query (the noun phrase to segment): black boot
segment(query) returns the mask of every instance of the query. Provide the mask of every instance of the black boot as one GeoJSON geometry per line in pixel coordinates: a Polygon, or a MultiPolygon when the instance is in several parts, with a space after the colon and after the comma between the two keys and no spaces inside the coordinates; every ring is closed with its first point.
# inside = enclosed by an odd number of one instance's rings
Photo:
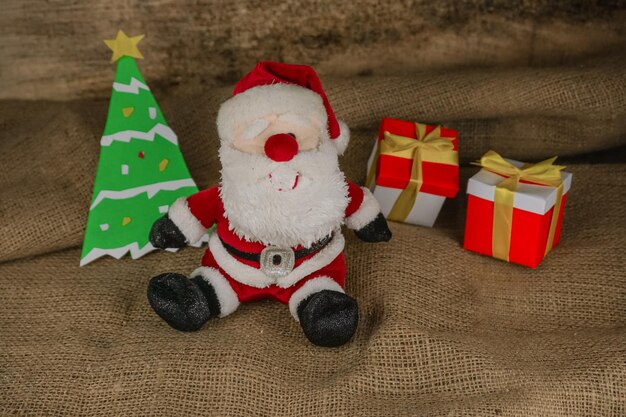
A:
{"type": "Polygon", "coordinates": [[[358,306],[356,300],[341,292],[328,290],[323,290],[313,294],[301,302],[297,309],[300,324],[308,340],[315,345],[326,347],[333,347],[340,346],[349,341],[356,331],[358,320],[358,306]]]}
{"type": "Polygon", "coordinates": [[[212,286],[200,277],[189,279],[183,275],[175,273],[165,273],[152,278],[149,283],[147,291],[148,300],[155,312],[172,327],[181,331],[197,331],[207,320],[220,314],[220,307],[215,291],[212,286]]]}

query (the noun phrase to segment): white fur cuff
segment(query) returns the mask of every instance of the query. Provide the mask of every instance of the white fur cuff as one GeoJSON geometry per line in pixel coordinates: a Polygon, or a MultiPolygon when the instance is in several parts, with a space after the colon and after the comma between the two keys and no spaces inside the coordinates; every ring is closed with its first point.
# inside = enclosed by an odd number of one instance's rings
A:
{"type": "Polygon", "coordinates": [[[209,267],[200,267],[193,272],[191,276],[193,277],[200,276],[208,283],[212,286],[215,291],[217,297],[220,305],[220,312],[219,317],[224,317],[236,311],[240,303],[236,294],[229,283],[217,269],[209,267]]]}
{"type": "Polygon", "coordinates": [[[345,293],[344,289],[335,281],[328,277],[324,276],[320,276],[309,280],[303,284],[301,288],[294,292],[289,300],[289,310],[295,320],[299,322],[299,318],[297,312],[298,307],[301,302],[312,294],[325,290],[330,290],[345,293]]]}
{"type": "Polygon", "coordinates": [[[347,227],[353,230],[360,230],[376,218],[381,211],[379,204],[368,188],[361,187],[364,193],[363,200],[359,208],[350,216],[345,219],[345,223],[347,227]]]}
{"type": "Polygon", "coordinates": [[[181,197],[174,202],[169,210],[168,215],[172,221],[184,235],[188,243],[193,244],[200,240],[207,231],[191,212],[189,208],[185,197],[181,197]]]}

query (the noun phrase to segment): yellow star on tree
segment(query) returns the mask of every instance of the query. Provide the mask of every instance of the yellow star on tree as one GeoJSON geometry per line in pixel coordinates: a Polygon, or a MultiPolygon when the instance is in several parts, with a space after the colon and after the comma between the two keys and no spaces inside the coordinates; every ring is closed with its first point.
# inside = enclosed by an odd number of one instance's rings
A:
{"type": "Polygon", "coordinates": [[[137,48],[137,44],[144,38],[143,34],[131,37],[129,37],[121,30],[119,30],[115,39],[108,40],[104,40],[104,42],[113,52],[111,62],[114,62],[124,56],[143,59],[142,55],[137,48]]]}

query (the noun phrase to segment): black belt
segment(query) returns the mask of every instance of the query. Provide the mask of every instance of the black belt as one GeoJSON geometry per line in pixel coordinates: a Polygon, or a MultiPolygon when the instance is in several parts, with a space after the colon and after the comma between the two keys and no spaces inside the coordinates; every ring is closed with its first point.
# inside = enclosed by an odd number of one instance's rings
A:
{"type": "MultiPolygon", "coordinates": [[[[333,237],[333,233],[312,244],[310,248],[305,248],[293,251],[295,259],[297,260],[319,251],[329,244],[333,237]]],[[[239,250],[223,241],[220,236],[220,240],[225,249],[232,255],[245,260],[256,262],[260,262],[261,253],[256,253],[246,252],[239,250]]]]}

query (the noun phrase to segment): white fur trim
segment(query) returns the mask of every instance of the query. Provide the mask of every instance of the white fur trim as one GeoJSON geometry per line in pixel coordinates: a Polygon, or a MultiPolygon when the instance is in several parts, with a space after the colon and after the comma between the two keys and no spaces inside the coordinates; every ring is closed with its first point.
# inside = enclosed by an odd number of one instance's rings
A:
{"type": "Polygon", "coordinates": [[[276,113],[280,114],[297,112],[299,114],[316,117],[319,121],[327,121],[327,114],[320,96],[316,93],[308,89],[292,84],[278,83],[276,84],[258,86],[247,90],[234,96],[223,103],[218,111],[217,122],[218,133],[221,141],[232,142],[234,133],[237,127],[246,122],[252,122],[270,113],[276,113]]]}
{"type": "Polygon", "coordinates": [[[297,313],[297,309],[300,303],[311,295],[324,290],[336,291],[341,293],[345,293],[344,289],[335,281],[328,277],[324,276],[319,276],[321,277],[314,278],[304,283],[298,290],[293,293],[289,300],[289,309],[295,320],[299,322],[299,318],[297,313]]]}
{"type": "Polygon", "coordinates": [[[353,230],[359,230],[361,229],[375,219],[378,214],[381,213],[381,208],[377,200],[367,188],[361,187],[364,193],[363,200],[360,206],[352,215],[345,219],[345,223],[347,227],[353,230]]]}
{"type": "Polygon", "coordinates": [[[285,277],[275,279],[267,276],[259,269],[250,266],[240,262],[229,253],[223,246],[217,234],[213,233],[209,239],[209,249],[213,255],[216,262],[227,274],[235,280],[244,284],[257,288],[264,288],[273,284],[283,288],[288,288],[307,276],[317,271],[331,263],[335,258],[341,254],[345,246],[345,239],[339,230],[336,230],[332,241],[325,247],[312,257],[304,261],[285,277]]]}
{"type": "Polygon", "coordinates": [[[189,208],[185,197],[180,197],[174,202],[169,210],[168,215],[172,221],[184,235],[188,242],[188,243],[193,244],[200,240],[207,231],[192,213],[189,208]]]}
{"type": "Polygon", "coordinates": [[[256,288],[264,288],[274,284],[274,280],[264,274],[260,270],[251,267],[240,262],[226,251],[216,232],[210,236],[208,245],[210,250],[213,255],[216,262],[230,277],[237,281],[256,288]]]}
{"type": "Polygon", "coordinates": [[[340,128],[340,135],[336,138],[331,140],[337,149],[338,155],[342,155],[345,151],[349,143],[350,137],[350,129],[344,121],[338,119],[338,123],[340,128]]]}
{"type": "Polygon", "coordinates": [[[341,254],[345,246],[345,239],[339,230],[336,230],[332,241],[315,255],[311,258],[304,261],[288,275],[286,277],[278,278],[277,285],[282,288],[287,288],[295,284],[302,279],[328,265],[341,254]]]}
{"type": "Polygon", "coordinates": [[[214,289],[220,305],[220,312],[219,317],[224,317],[236,311],[240,304],[239,299],[229,283],[217,269],[209,267],[200,267],[192,273],[191,277],[201,276],[203,280],[210,284],[214,289]]]}

